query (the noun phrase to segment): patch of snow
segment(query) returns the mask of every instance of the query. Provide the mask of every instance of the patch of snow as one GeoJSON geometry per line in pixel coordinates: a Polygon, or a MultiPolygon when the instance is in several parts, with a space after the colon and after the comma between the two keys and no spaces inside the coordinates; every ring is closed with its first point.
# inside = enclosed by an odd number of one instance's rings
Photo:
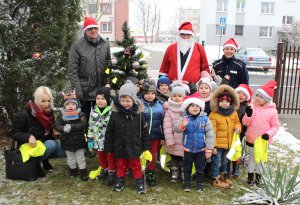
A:
{"type": "Polygon", "coordinates": [[[274,141],[280,144],[285,145],[291,150],[295,152],[300,152],[300,140],[298,139],[294,136],[291,133],[287,132],[285,127],[280,127],[279,131],[278,132],[274,137],[274,141]]]}

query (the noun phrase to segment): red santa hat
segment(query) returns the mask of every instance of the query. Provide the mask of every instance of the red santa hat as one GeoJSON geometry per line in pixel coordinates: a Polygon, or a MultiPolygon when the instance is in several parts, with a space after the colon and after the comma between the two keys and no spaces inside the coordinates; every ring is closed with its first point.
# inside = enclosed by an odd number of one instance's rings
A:
{"type": "Polygon", "coordinates": [[[247,97],[246,100],[247,101],[251,100],[253,95],[253,92],[251,88],[246,84],[241,84],[235,89],[237,93],[238,92],[240,91],[243,92],[246,96],[247,97]]]}
{"type": "Polygon", "coordinates": [[[99,28],[99,26],[96,20],[92,17],[85,17],[84,26],[84,31],[85,31],[89,28],[99,28]]]}
{"type": "Polygon", "coordinates": [[[278,88],[277,87],[277,82],[273,80],[269,80],[266,84],[262,86],[258,89],[257,89],[256,93],[262,97],[269,103],[271,102],[274,94],[274,89],[278,88]]]}
{"type": "Polygon", "coordinates": [[[193,31],[192,24],[189,22],[186,22],[182,23],[178,30],[179,30],[179,33],[182,34],[188,34],[192,35],[194,34],[193,31]]]}
{"type": "Polygon", "coordinates": [[[223,50],[224,49],[227,47],[231,47],[235,48],[236,51],[238,47],[238,46],[234,39],[232,38],[231,38],[225,42],[223,46],[223,50]]]}
{"type": "Polygon", "coordinates": [[[192,97],[190,98],[185,99],[181,106],[181,111],[183,112],[187,111],[188,107],[192,104],[194,104],[200,107],[201,111],[204,111],[205,107],[205,102],[198,98],[192,97]]]}

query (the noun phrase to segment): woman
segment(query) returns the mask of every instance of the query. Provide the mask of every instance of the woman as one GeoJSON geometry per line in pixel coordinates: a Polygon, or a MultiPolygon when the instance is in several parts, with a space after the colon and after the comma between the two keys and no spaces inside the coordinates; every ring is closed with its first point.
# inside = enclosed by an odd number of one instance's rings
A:
{"type": "MultiPolygon", "coordinates": [[[[26,109],[18,112],[15,116],[12,127],[12,136],[14,140],[18,142],[18,147],[25,143],[29,143],[30,146],[35,147],[37,144],[37,139],[43,142],[46,148],[44,155],[40,157],[40,160],[43,164],[43,169],[47,171],[52,171],[53,167],[49,162],[49,158],[56,157],[61,157],[65,155],[64,151],[60,147],[60,143],[54,139],[54,134],[60,134],[53,129],[54,120],[53,107],[53,97],[51,92],[49,88],[44,86],[39,86],[35,91],[33,96],[34,98],[34,102],[30,101],[26,104],[26,109]]],[[[46,175],[41,168],[40,177],[44,177],[46,175]]]]}

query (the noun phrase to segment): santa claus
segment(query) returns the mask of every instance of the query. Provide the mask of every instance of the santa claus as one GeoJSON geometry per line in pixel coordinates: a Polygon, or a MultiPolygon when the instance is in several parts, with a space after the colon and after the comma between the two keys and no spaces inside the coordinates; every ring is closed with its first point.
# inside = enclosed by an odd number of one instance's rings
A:
{"type": "Polygon", "coordinates": [[[184,22],[179,28],[179,35],[178,42],[173,44],[168,47],[165,53],[160,69],[159,74],[160,76],[164,75],[168,77],[171,81],[178,80],[182,81],[182,80],[194,83],[197,83],[201,77],[208,77],[211,79],[209,67],[205,51],[202,45],[194,42],[193,35],[193,30],[191,22],[184,22]]]}

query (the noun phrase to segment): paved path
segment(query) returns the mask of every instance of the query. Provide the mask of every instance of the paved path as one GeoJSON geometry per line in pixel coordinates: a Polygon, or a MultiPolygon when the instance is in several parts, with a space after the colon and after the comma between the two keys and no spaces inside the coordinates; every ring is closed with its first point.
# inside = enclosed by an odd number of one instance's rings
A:
{"type": "Polygon", "coordinates": [[[288,114],[280,114],[279,117],[281,125],[286,124],[285,126],[288,130],[287,131],[293,135],[298,139],[300,139],[300,115],[294,114],[286,115],[288,114]]]}

